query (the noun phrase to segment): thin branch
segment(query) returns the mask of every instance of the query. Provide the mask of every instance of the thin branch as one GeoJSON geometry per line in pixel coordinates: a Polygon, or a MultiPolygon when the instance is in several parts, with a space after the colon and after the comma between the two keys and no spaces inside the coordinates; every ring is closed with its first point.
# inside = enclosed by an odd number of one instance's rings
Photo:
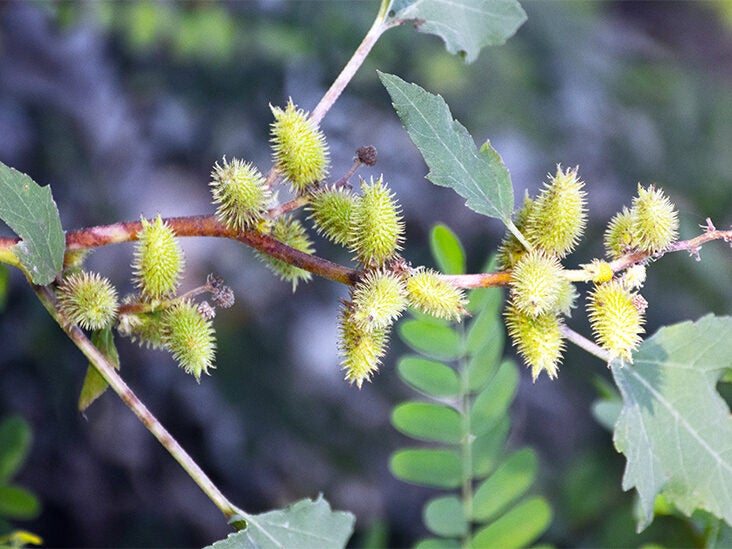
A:
{"type": "Polygon", "coordinates": [[[603,349],[593,342],[565,325],[561,325],[560,329],[563,336],[570,341],[587,352],[599,358],[608,364],[612,358],[609,352],[603,349]]]}
{"type": "Polygon", "coordinates": [[[460,288],[468,289],[473,288],[482,288],[498,286],[504,286],[508,284],[510,280],[510,273],[506,272],[498,272],[494,273],[484,273],[460,275],[449,275],[441,274],[440,278],[460,288]]]}
{"type": "Polygon", "coordinates": [[[70,324],[61,314],[55,306],[55,299],[49,287],[33,286],[37,296],[62,329],[87,358],[114,391],[133,412],[160,443],[183,468],[186,472],[228,519],[243,512],[227,499],[218,488],[177,441],[139,399],[119,375],[114,367],[89,339],[78,326],[70,324]]]}

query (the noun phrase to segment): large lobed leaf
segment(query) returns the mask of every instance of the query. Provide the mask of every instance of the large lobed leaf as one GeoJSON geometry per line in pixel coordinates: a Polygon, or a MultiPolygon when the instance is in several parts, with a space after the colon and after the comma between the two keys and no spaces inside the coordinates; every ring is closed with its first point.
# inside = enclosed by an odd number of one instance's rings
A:
{"type": "Polygon", "coordinates": [[[65,238],[58,211],[49,186],[41,187],[28,176],[0,162],[0,218],[23,240],[15,246],[15,253],[35,284],[46,285],[53,281],[57,273],[61,270],[65,248],[65,238]]]}
{"type": "Polygon", "coordinates": [[[320,549],[343,548],[352,534],[355,518],[350,512],[332,511],[327,501],[320,496],[315,500],[305,499],[297,502],[285,509],[272,511],[257,515],[249,515],[245,517],[248,527],[208,546],[213,549],[260,549],[269,548],[278,549],[294,547],[320,549]]]}
{"type": "Polygon", "coordinates": [[[642,513],[637,529],[642,530],[652,522],[654,501],[659,493],[688,515],[698,508],[704,509],[732,524],[732,419],[729,408],[716,390],[716,383],[732,363],[732,318],[707,316],[694,323],[686,322],[664,328],[643,343],[635,356],[633,366],[622,367],[617,363],[612,363],[612,371],[623,400],[623,407],[615,427],[614,439],[617,449],[626,455],[627,463],[622,486],[627,490],[635,487],[639,493],[642,513]]]}
{"type": "Polygon", "coordinates": [[[427,177],[434,184],[451,188],[466,200],[467,207],[481,214],[510,222],[514,201],[512,185],[509,173],[498,154],[487,141],[479,150],[466,128],[453,118],[449,108],[441,96],[432,94],[414,84],[406,82],[395,75],[379,73],[380,78],[390,95],[395,108],[410,137],[420,151],[430,171],[427,177]]]}
{"type": "Polygon", "coordinates": [[[453,54],[462,54],[468,63],[474,61],[482,47],[502,44],[516,32],[526,19],[526,15],[517,0],[393,0],[388,18],[401,22],[407,20],[414,21],[417,30],[439,36],[444,40],[447,50],[453,54]]]}

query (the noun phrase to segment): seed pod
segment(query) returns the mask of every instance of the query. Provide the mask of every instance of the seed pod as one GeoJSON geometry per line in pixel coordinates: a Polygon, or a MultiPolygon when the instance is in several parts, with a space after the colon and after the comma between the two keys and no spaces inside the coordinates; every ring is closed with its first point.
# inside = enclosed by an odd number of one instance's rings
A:
{"type": "MultiPolygon", "coordinates": [[[[499,269],[504,270],[511,270],[522,256],[527,252],[524,246],[512,232],[507,231],[498,249],[497,256],[497,264],[499,269]]],[[[533,208],[534,202],[526,192],[523,205],[516,214],[514,223],[518,230],[523,233],[527,221],[533,208]]]]}
{"type": "Polygon", "coordinates": [[[159,310],[151,313],[133,314],[120,315],[117,331],[122,335],[131,337],[132,341],[149,349],[160,349],[165,346],[164,339],[163,311],[159,310]]]}
{"type": "Polygon", "coordinates": [[[271,192],[265,185],[265,178],[252,164],[236,159],[229,162],[224,157],[222,165],[216,163],[211,174],[212,179],[210,183],[213,201],[217,206],[216,215],[219,221],[230,229],[238,232],[253,225],[263,217],[271,197],[271,192]]]}
{"type": "Polygon", "coordinates": [[[406,281],[406,287],[409,304],[423,312],[439,318],[458,321],[466,314],[465,306],[467,301],[462,290],[440,278],[436,271],[420,267],[412,272],[406,281]]]}
{"type": "Polygon", "coordinates": [[[297,108],[290,98],[285,110],[276,107],[270,106],[275,119],[271,126],[271,140],[274,156],[274,161],[283,176],[291,185],[293,191],[302,192],[312,183],[323,180],[326,176],[329,163],[329,154],[327,144],[323,134],[303,110],[297,108]]]}
{"type": "Polygon", "coordinates": [[[216,344],[212,323],[201,315],[196,305],[189,301],[184,301],[169,308],[163,314],[162,320],[164,329],[163,342],[165,347],[182,368],[188,373],[193,375],[199,383],[202,372],[208,375],[208,369],[216,367],[213,365],[216,344]]]}
{"type": "Polygon", "coordinates": [[[379,266],[394,256],[401,247],[403,240],[404,224],[400,214],[399,205],[381,177],[377,180],[367,183],[361,179],[361,187],[362,195],[356,203],[352,213],[349,240],[349,247],[356,256],[359,262],[364,265],[379,266]]]}
{"type": "Polygon", "coordinates": [[[563,257],[573,250],[583,233],[586,223],[586,194],[583,190],[584,182],[579,179],[577,173],[577,168],[562,171],[561,166],[557,166],[557,172],[555,176],[550,176],[549,181],[535,201],[527,220],[524,234],[531,244],[551,254],[563,257]]]}
{"type": "Polygon", "coordinates": [[[385,355],[388,338],[387,329],[365,330],[359,327],[357,323],[353,321],[351,305],[347,303],[341,313],[339,324],[340,339],[339,350],[342,358],[341,363],[342,369],[346,370],[345,379],[360,389],[364,381],[369,381],[374,372],[378,371],[381,359],[385,355]]]}
{"type": "Polygon", "coordinates": [[[607,256],[611,259],[617,259],[633,250],[635,246],[635,239],[633,231],[633,219],[630,211],[626,206],[610,220],[604,235],[604,243],[607,256]]]}
{"type": "Polygon", "coordinates": [[[147,301],[154,301],[168,297],[176,292],[184,265],[184,257],[172,229],[159,216],[151,223],[142,218],[142,230],[137,234],[138,240],[134,255],[132,266],[134,278],[133,282],[141,291],[142,298],[147,301]]]}
{"type": "MultiPolygon", "coordinates": [[[[289,215],[281,215],[274,222],[271,231],[271,236],[282,243],[305,253],[312,254],[314,250],[312,243],[306,232],[305,228],[299,220],[289,215]]],[[[261,252],[257,252],[258,257],[263,260],[270,269],[283,280],[291,282],[293,293],[301,280],[306,282],[310,280],[312,276],[310,272],[268,255],[261,252]]]]}
{"type": "Polygon", "coordinates": [[[614,273],[611,267],[607,262],[596,259],[593,259],[592,263],[582,265],[583,270],[590,276],[592,281],[596,284],[604,283],[609,281],[614,277],[614,273]]]}
{"type": "Polygon", "coordinates": [[[60,311],[71,323],[77,324],[82,328],[88,330],[100,330],[111,326],[116,316],[118,307],[117,292],[109,280],[96,273],[81,271],[67,276],[59,285],[57,294],[60,311]]]}
{"type": "Polygon", "coordinates": [[[522,257],[511,271],[510,290],[512,299],[518,309],[525,314],[536,316],[551,312],[556,312],[556,306],[563,288],[563,269],[556,256],[549,256],[538,250],[533,250],[522,257]]]}
{"type": "Polygon", "coordinates": [[[571,312],[575,307],[578,294],[574,284],[570,281],[562,278],[559,295],[554,310],[558,314],[563,315],[567,317],[571,317],[571,312]]]}
{"type": "Polygon", "coordinates": [[[386,329],[395,321],[406,307],[406,290],[404,281],[399,277],[391,272],[378,270],[369,272],[362,280],[358,282],[353,290],[351,319],[359,328],[372,331],[379,329],[386,329]]]}
{"type": "Polygon", "coordinates": [[[666,248],[678,238],[678,214],[670,200],[664,195],[662,190],[655,188],[652,184],[647,190],[638,185],[638,196],[634,198],[631,209],[632,223],[632,232],[637,238],[637,245],[641,251],[653,253],[666,248]]]}
{"type": "Polygon", "coordinates": [[[634,295],[624,287],[620,280],[615,279],[607,283],[597,286],[589,297],[588,306],[588,315],[597,343],[611,354],[611,359],[618,358],[632,362],[632,353],[642,341],[641,335],[644,331],[642,327],[644,321],[642,312],[634,305],[634,295]]]}
{"type": "Polygon", "coordinates": [[[317,232],[336,244],[347,245],[349,241],[352,213],[357,199],[349,189],[340,188],[328,188],[313,194],[307,208],[311,211],[310,217],[317,232]]]}
{"type": "Polygon", "coordinates": [[[505,313],[507,330],[512,340],[513,345],[531,369],[532,373],[532,378],[534,382],[542,371],[546,371],[550,379],[557,378],[558,368],[564,348],[564,344],[560,329],[561,323],[558,317],[552,313],[548,313],[537,316],[528,315],[520,311],[513,303],[509,302],[505,313]]]}

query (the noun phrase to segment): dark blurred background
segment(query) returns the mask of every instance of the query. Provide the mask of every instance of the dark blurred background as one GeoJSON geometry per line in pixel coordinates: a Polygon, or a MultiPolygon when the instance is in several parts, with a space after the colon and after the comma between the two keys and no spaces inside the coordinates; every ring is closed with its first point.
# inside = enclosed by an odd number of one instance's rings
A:
{"type": "MultiPolygon", "coordinates": [[[[720,228],[732,224],[732,9],[727,2],[522,2],[530,19],[505,46],[484,50],[472,66],[446,53],[440,39],[401,27],[384,36],[322,126],[330,143],[333,178],[347,171],[358,146],[375,145],[380,161],[361,176],[384,174],[400,198],[407,222],[407,260],[430,264],[426,241],[432,224],[446,222],[465,242],[471,271],[477,270],[502,239],[502,225],[467,211],[457,194],[424,181],[426,167],[398,121],[374,70],[395,73],[441,95],[479,143],[489,137],[511,171],[518,203],[526,189],[533,193],[558,164],[578,166],[588,189],[591,224],[582,247],[566,261],[570,268],[602,254],[602,229],[613,214],[630,201],[638,182],[660,184],[680,208],[681,238],[696,236],[708,215],[720,228]]],[[[224,155],[245,158],[269,170],[269,104],[284,105],[290,96],[306,110],[312,109],[360,42],[378,8],[378,1],[258,1],[96,2],[0,2],[0,160],[51,186],[66,230],[159,214],[170,216],[213,212],[207,185],[212,164],[224,155]]],[[[123,377],[233,501],[249,512],[266,511],[322,492],[335,508],[351,510],[358,517],[354,546],[376,539],[389,546],[406,546],[424,535],[420,505],[433,492],[399,483],[388,473],[388,455],[405,440],[389,426],[390,407],[410,395],[392,370],[395,358],[404,350],[396,340],[380,374],[360,391],[343,382],[336,350],[336,315],[345,288],[321,279],[292,290],[270,274],[244,245],[209,238],[183,242],[189,264],[183,290],[200,285],[210,271],[223,277],[236,293],[237,305],[217,315],[218,368],[198,385],[166,356],[119,339],[123,377]]],[[[17,481],[37,493],[44,507],[37,520],[14,524],[37,533],[52,547],[185,547],[209,544],[230,532],[223,517],[113,393],[105,395],[82,416],[75,407],[87,363],[49,318],[16,271],[12,270],[0,320],[0,417],[19,413],[34,427],[33,450],[17,481]]],[[[545,539],[560,546],[636,546],[649,541],[682,546],[693,543],[688,523],[663,517],[641,538],[633,534],[632,496],[620,490],[623,461],[590,413],[598,378],[608,378],[599,360],[570,348],[558,381],[531,383],[526,371],[514,407],[512,445],[532,444],[540,453],[542,478],[537,490],[551,499],[556,517],[545,539]]],[[[702,250],[702,263],[678,253],[651,267],[644,295],[649,300],[648,333],[666,324],[732,310],[732,255],[726,245],[712,242],[702,250]]],[[[113,279],[122,294],[130,292],[130,244],[96,250],[88,264],[113,279]]],[[[347,263],[348,254],[317,239],[318,254],[347,263]]],[[[588,335],[582,313],[569,324],[588,335]]]]}

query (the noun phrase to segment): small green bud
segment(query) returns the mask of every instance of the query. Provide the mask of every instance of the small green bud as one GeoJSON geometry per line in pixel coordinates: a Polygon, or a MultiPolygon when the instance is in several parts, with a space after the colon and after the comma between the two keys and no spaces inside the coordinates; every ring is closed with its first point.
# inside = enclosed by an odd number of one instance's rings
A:
{"type": "Polygon", "coordinates": [[[537,316],[556,311],[556,307],[563,288],[564,279],[562,266],[556,256],[549,256],[538,250],[533,250],[522,257],[511,271],[510,292],[514,303],[520,312],[533,316],[537,316]]]}
{"type": "Polygon", "coordinates": [[[364,265],[380,266],[387,260],[393,257],[401,247],[403,239],[404,226],[397,201],[381,177],[377,180],[367,183],[361,179],[361,197],[356,203],[352,213],[349,240],[350,249],[355,253],[360,263],[364,265]]]}
{"type": "Polygon", "coordinates": [[[109,280],[96,273],[81,271],[68,275],[59,285],[57,294],[60,312],[72,323],[77,324],[82,328],[88,330],[99,330],[110,327],[116,317],[118,307],[117,292],[109,280]]]}
{"type": "Polygon", "coordinates": [[[635,245],[635,239],[633,235],[633,218],[630,211],[626,206],[610,220],[604,235],[604,244],[607,256],[612,259],[617,259],[633,250],[635,245]]]}
{"type": "Polygon", "coordinates": [[[513,344],[532,371],[532,380],[536,381],[541,371],[546,371],[550,379],[557,378],[558,368],[564,348],[564,343],[561,332],[561,323],[558,317],[552,313],[547,313],[536,316],[523,313],[513,303],[509,302],[505,313],[507,329],[513,344]]]}
{"type": "Polygon", "coordinates": [[[583,233],[586,223],[586,194],[583,190],[584,182],[579,179],[577,173],[577,168],[562,171],[561,166],[557,166],[557,172],[555,176],[551,176],[545,187],[536,199],[526,223],[524,234],[531,244],[551,254],[563,257],[573,250],[583,233]]]}
{"type": "Polygon", "coordinates": [[[613,277],[614,273],[611,267],[607,262],[595,259],[591,263],[582,265],[584,270],[591,278],[594,283],[599,284],[610,281],[613,277]]]}
{"type": "Polygon", "coordinates": [[[274,161],[285,179],[290,182],[293,191],[302,192],[312,183],[323,180],[326,176],[329,163],[329,155],[325,137],[304,111],[296,107],[290,98],[285,110],[270,106],[275,119],[271,126],[271,139],[274,156],[274,161]]]}
{"type": "Polygon", "coordinates": [[[587,309],[589,318],[597,343],[611,354],[611,359],[620,358],[632,363],[632,352],[638,347],[642,340],[640,334],[644,331],[642,327],[644,322],[643,314],[635,304],[634,295],[629,290],[625,288],[620,280],[615,279],[607,283],[597,286],[589,298],[587,309]]]}
{"type": "Polygon", "coordinates": [[[652,184],[647,190],[638,185],[638,196],[634,198],[631,209],[632,222],[632,230],[637,239],[637,246],[641,251],[653,253],[665,249],[677,239],[679,223],[678,214],[670,200],[664,195],[662,190],[655,188],[652,184]]]}
{"type": "Polygon", "coordinates": [[[406,282],[406,287],[409,304],[419,310],[432,316],[449,320],[459,321],[466,312],[465,306],[467,301],[462,290],[439,277],[436,271],[420,267],[411,273],[406,282]]]}
{"type": "Polygon", "coordinates": [[[357,283],[353,291],[351,320],[362,329],[371,330],[384,329],[390,327],[406,307],[406,289],[404,281],[398,276],[388,271],[370,271],[364,278],[357,283]]]}
{"type": "Polygon", "coordinates": [[[625,288],[632,291],[643,287],[646,279],[646,267],[640,264],[636,264],[626,269],[622,276],[621,281],[625,288]]]}
{"type": "Polygon", "coordinates": [[[213,364],[216,345],[214,331],[211,321],[201,315],[197,306],[188,300],[172,306],[164,311],[162,318],[164,330],[163,342],[165,347],[184,370],[195,377],[199,382],[202,373],[208,374],[208,370],[215,367],[213,364]]]}
{"type": "MultiPolygon", "coordinates": [[[[497,256],[497,260],[498,268],[504,270],[511,270],[522,256],[527,252],[524,246],[512,232],[507,231],[498,249],[497,256]]],[[[533,208],[534,202],[529,196],[527,191],[524,198],[524,204],[516,213],[514,223],[517,229],[523,233],[528,219],[533,208]]]]}
{"type": "Polygon", "coordinates": [[[271,192],[265,185],[265,178],[252,164],[236,159],[229,162],[224,157],[222,165],[216,163],[211,174],[212,180],[210,184],[214,203],[217,207],[216,215],[219,221],[234,231],[240,231],[250,227],[262,218],[267,209],[267,205],[271,198],[271,192]]]}
{"type": "MultiPolygon", "coordinates": [[[[312,254],[314,250],[312,243],[302,223],[297,219],[289,215],[281,215],[275,219],[271,229],[271,236],[282,243],[305,253],[312,254]]],[[[311,279],[311,273],[305,270],[258,251],[257,254],[273,272],[283,280],[291,282],[293,293],[301,280],[306,282],[311,279]]]]}
{"type": "Polygon", "coordinates": [[[134,277],[133,282],[141,291],[142,298],[147,301],[154,301],[168,297],[176,292],[184,265],[184,257],[172,229],[159,216],[151,223],[142,218],[142,229],[137,236],[138,240],[132,265],[134,277]]]}
{"type": "Polygon", "coordinates": [[[327,188],[313,194],[307,208],[311,211],[310,217],[316,230],[321,234],[336,244],[347,245],[349,241],[352,215],[356,202],[356,198],[350,190],[340,187],[338,188],[327,188]]]}
{"type": "Polygon", "coordinates": [[[364,381],[369,381],[374,372],[378,371],[381,359],[385,355],[388,338],[387,329],[363,330],[353,319],[350,304],[346,304],[341,313],[339,324],[340,339],[339,350],[342,358],[341,363],[342,369],[346,370],[345,379],[360,389],[364,381]]]}

